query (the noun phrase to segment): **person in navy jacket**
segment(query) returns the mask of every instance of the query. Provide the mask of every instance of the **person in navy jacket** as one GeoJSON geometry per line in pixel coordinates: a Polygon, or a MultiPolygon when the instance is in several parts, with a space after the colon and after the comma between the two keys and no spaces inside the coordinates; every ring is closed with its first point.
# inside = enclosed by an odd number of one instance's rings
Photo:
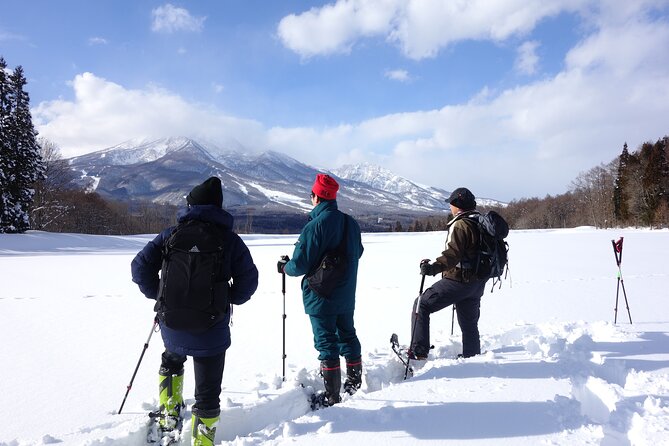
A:
{"type": "MultiPolygon", "coordinates": [[[[193,358],[195,379],[195,403],[192,410],[193,418],[193,440],[195,444],[198,432],[197,427],[213,440],[220,411],[220,394],[226,351],[231,344],[229,323],[231,310],[220,321],[202,333],[174,330],[162,323],[160,327],[165,348],[159,373],[161,411],[160,426],[168,429],[183,407],[182,395],[184,363],[189,355],[193,358]]],[[[225,247],[230,253],[231,282],[228,295],[230,304],[240,305],[248,301],[256,290],[258,283],[258,272],[247,246],[237,234],[232,231],[234,217],[222,208],[223,193],[220,178],[212,177],[192,189],[187,198],[188,207],[177,214],[178,224],[191,220],[200,220],[213,223],[221,230],[225,247]]],[[[156,300],[160,282],[159,274],[163,259],[163,247],[176,227],[171,227],[162,231],[137,254],[131,265],[132,279],[147,298],[156,300]]],[[[196,444],[208,444],[208,439],[203,437],[196,444]]]]}

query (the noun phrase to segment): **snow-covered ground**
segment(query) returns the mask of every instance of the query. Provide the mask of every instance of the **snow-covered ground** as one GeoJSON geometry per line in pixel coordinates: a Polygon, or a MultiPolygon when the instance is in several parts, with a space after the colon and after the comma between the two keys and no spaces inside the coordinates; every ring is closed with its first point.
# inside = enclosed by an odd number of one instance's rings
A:
{"type": "MultiPolygon", "coordinates": [[[[260,287],[250,302],[234,309],[233,344],[228,353],[222,391],[222,415],[216,438],[218,444],[254,445],[259,444],[470,444],[487,445],[550,444],[669,445],[669,231],[581,229],[514,231],[510,234],[510,278],[497,290],[484,296],[480,326],[484,355],[466,360],[453,359],[461,349],[458,327],[452,337],[450,307],[432,317],[432,340],[435,346],[429,361],[408,381],[402,382],[403,369],[389,348],[390,333],[397,332],[402,343],[408,342],[411,305],[419,290],[418,260],[440,254],[445,233],[363,234],[365,250],[360,266],[356,322],[363,349],[365,373],[362,391],[335,407],[310,413],[302,385],[322,388],[308,319],[303,313],[298,279],[288,278],[286,298],[287,378],[282,384],[282,307],[281,278],[274,269],[279,255],[291,253],[296,236],[244,235],[260,272],[260,287]],[[622,267],[633,324],[629,322],[622,293],[618,308],[618,323],[613,325],[617,269],[610,240],[625,236],[622,267]]],[[[72,444],[77,445],[143,445],[148,412],[157,404],[157,373],[162,345],[159,333],[152,338],[122,413],[117,413],[133,371],[152,328],[153,302],[144,298],[130,279],[130,260],[152,236],[95,236],[30,232],[23,235],[0,235],[0,445],[72,444]]],[[[192,403],[193,381],[191,361],[187,362],[185,396],[192,403]]],[[[186,420],[181,444],[190,444],[190,418],[186,420]]]]}

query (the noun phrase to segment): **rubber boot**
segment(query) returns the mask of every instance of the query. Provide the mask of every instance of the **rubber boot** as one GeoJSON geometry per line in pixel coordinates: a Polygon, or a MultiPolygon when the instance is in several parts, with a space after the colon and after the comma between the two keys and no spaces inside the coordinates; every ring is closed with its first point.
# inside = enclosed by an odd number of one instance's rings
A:
{"type": "Polygon", "coordinates": [[[339,362],[339,358],[335,360],[323,360],[321,363],[321,372],[324,380],[325,394],[325,398],[323,402],[325,406],[330,406],[341,402],[340,390],[341,388],[341,370],[339,362]]]}
{"type": "Polygon", "coordinates": [[[181,412],[185,405],[183,399],[183,387],[184,371],[182,368],[177,374],[172,374],[166,369],[161,367],[159,374],[159,408],[161,416],[158,421],[159,427],[164,430],[169,430],[173,429],[177,426],[181,412]]]}
{"type": "Polygon", "coordinates": [[[362,362],[361,357],[356,357],[358,358],[346,359],[346,366],[347,376],[346,380],[344,384],[344,389],[349,395],[353,395],[361,387],[362,381],[362,362]]]}
{"type": "Polygon", "coordinates": [[[216,427],[220,418],[220,410],[204,410],[193,409],[192,420],[192,446],[211,446],[215,445],[216,427]]]}

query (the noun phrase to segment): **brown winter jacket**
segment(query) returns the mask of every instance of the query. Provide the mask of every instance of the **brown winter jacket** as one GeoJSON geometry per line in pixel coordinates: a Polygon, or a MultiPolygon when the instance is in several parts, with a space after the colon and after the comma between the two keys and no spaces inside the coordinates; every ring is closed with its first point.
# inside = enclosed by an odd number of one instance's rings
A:
{"type": "Polygon", "coordinates": [[[472,263],[476,261],[478,255],[480,240],[480,234],[476,223],[464,217],[478,214],[478,211],[465,211],[456,215],[456,217],[448,223],[448,230],[445,248],[441,256],[436,259],[442,269],[442,277],[447,278],[461,282],[468,282],[472,279],[473,271],[471,268],[462,268],[462,262],[466,264],[468,259],[472,263]]]}

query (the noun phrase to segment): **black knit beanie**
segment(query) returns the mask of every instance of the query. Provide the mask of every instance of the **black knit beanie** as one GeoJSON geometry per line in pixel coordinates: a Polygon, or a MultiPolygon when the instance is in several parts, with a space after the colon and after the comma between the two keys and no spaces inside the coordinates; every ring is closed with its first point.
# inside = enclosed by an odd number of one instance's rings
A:
{"type": "Polygon", "coordinates": [[[460,209],[465,210],[472,210],[476,208],[476,204],[475,197],[469,189],[461,187],[454,190],[448,198],[447,202],[460,209]]]}
{"type": "Polygon", "coordinates": [[[222,208],[223,195],[221,182],[219,178],[215,177],[210,177],[201,184],[194,187],[186,198],[189,205],[214,205],[222,208]]]}

